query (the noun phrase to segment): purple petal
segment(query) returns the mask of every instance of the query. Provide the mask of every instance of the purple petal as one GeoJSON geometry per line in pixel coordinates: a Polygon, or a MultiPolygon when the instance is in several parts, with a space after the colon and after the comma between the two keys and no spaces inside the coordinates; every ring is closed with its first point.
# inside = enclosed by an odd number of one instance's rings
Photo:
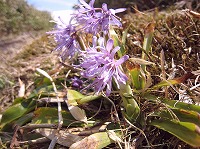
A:
{"type": "Polygon", "coordinates": [[[106,96],[110,95],[112,86],[112,81],[111,81],[107,83],[106,95],[108,95],[106,96]]]}
{"type": "Polygon", "coordinates": [[[79,0],[79,1],[85,8],[90,9],[91,9],[91,6],[87,4],[84,0],[79,0]]]}
{"type": "Polygon", "coordinates": [[[125,61],[129,59],[129,56],[128,55],[124,55],[124,56],[120,58],[120,59],[115,62],[116,66],[118,66],[125,62],[125,61]]]}
{"type": "Polygon", "coordinates": [[[98,39],[98,43],[100,47],[104,47],[104,40],[106,40],[102,37],[101,37],[98,39]]]}
{"type": "Polygon", "coordinates": [[[93,36],[93,41],[92,39],[93,47],[95,47],[97,46],[97,37],[95,36],[93,36]]]}
{"type": "Polygon", "coordinates": [[[127,79],[128,80],[127,76],[122,72],[122,70],[118,67],[117,66],[115,75],[117,79],[120,83],[126,84],[127,79]]]}
{"type": "Polygon", "coordinates": [[[115,14],[118,13],[126,11],[126,8],[121,8],[113,10],[115,11],[115,14]]]}
{"type": "Polygon", "coordinates": [[[91,0],[89,4],[92,8],[93,7],[95,0],[91,0]]]}
{"type": "Polygon", "coordinates": [[[105,3],[103,3],[102,6],[103,11],[108,11],[107,4],[105,3]]]}
{"type": "Polygon", "coordinates": [[[110,53],[110,52],[113,47],[114,42],[113,41],[112,39],[109,39],[107,42],[106,48],[109,53],[110,53]]]}
{"type": "Polygon", "coordinates": [[[114,58],[114,56],[116,53],[116,52],[121,48],[118,46],[114,48],[111,53],[111,58],[114,58]]]}
{"type": "Polygon", "coordinates": [[[111,16],[111,20],[112,18],[111,23],[113,25],[117,25],[115,26],[121,27],[122,25],[120,21],[116,18],[113,16],[111,16]]]}

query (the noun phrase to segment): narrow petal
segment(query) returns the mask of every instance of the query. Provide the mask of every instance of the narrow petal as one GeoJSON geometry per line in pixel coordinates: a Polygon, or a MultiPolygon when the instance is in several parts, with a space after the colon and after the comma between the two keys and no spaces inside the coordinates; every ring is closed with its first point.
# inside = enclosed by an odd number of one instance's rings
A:
{"type": "Polygon", "coordinates": [[[122,26],[121,22],[116,18],[117,17],[111,16],[111,21],[109,22],[113,25],[117,25],[115,26],[121,27],[122,26]]]}
{"type": "Polygon", "coordinates": [[[105,38],[101,37],[98,39],[98,43],[100,47],[104,47],[104,39],[105,38]]]}
{"type": "Polygon", "coordinates": [[[106,94],[108,97],[110,95],[112,86],[112,80],[107,83],[106,94]]]}
{"type": "Polygon", "coordinates": [[[102,6],[103,11],[108,11],[107,4],[105,3],[103,3],[102,6]]]}
{"type": "Polygon", "coordinates": [[[91,0],[89,4],[92,8],[93,7],[95,0],[91,0]]]}
{"type": "Polygon", "coordinates": [[[91,9],[91,6],[87,4],[84,0],[79,0],[79,1],[85,8],[90,9],[91,9]]]}
{"type": "Polygon", "coordinates": [[[113,41],[112,39],[109,39],[107,42],[106,48],[109,53],[110,53],[110,52],[113,47],[114,42],[113,41]]]}
{"type": "Polygon", "coordinates": [[[118,60],[117,60],[115,64],[117,65],[115,66],[118,66],[125,62],[125,61],[129,59],[129,56],[127,55],[125,55],[122,57],[118,60]]]}
{"type": "Polygon", "coordinates": [[[114,9],[115,13],[118,13],[126,11],[126,8],[120,8],[115,10],[114,9]]]}
{"type": "Polygon", "coordinates": [[[118,46],[114,48],[111,53],[111,58],[115,58],[114,57],[116,53],[120,48],[119,46],[118,46]]]}
{"type": "Polygon", "coordinates": [[[98,46],[97,45],[97,37],[95,36],[93,36],[93,42],[92,40],[93,46],[94,47],[98,46]]]}

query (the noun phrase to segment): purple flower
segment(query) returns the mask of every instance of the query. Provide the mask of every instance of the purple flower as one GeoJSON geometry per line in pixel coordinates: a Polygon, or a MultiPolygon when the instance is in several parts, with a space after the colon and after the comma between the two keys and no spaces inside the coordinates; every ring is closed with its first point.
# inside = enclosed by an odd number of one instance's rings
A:
{"type": "Polygon", "coordinates": [[[93,4],[94,5],[95,0],[91,0],[89,4],[88,4],[83,0],[79,0],[79,1],[81,4],[79,10],[79,12],[84,13],[90,13],[95,12],[94,8],[93,4]]]}
{"type": "Polygon", "coordinates": [[[76,76],[70,80],[72,80],[72,87],[79,88],[80,89],[82,87],[83,83],[83,81],[77,77],[76,76]]]}
{"type": "Polygon", "coordinates": [[[115,15],[117,13],[118,13],[122,12],[126,10],[126,8],[120,8],[115,10],[113,9],[109,9],[107,8],[107,4],[103,3],[102,6],[102,8],[104,16],[103,18],[104,18],[102,21],[102,31],[107,32],[108,32],[108,31],[110,27],[108,26],[113,25],[120,27],[122,26],[121,21],[120,23],[120,18],[115,15]]]}
{"type": "Polygon", "coordinates": [[[59,22],[55,22],[57,23],[54,30],[47,33],[52,34],[53,34],[57,43],[57,48],[56,46],[55,51],[59,51],[60,53],[60,55],[63,60],[67,58],[72,58],[75,54],[75,53],[79,51],[79,45],[76,40],[76,31],[75,27],[71,24],[65,24],[60,18],[60,20],[59,22]]]}
{"type": "MultiPolygon", "coordinates": [[[[103,38],[99,38],[99,46],[94,46],[87,49],[83,55],[83,61],[80,65],[84,70],[81,74],[86,78],[94,80],[92,81],[94,82],[87,87],[94,87],[95,90],[97,94],[105,88],[106,88],[106,94],[108,95],[111,93],[112,83],[113,80],[116,84],[118,88],[120,88],[120,84],[126,84],[127,78],[127,77],[123,72],[121,66],[122,63],[126,61],[129,57],[126,55],[122,57],[118,60],[115,60],[115,56],[116,52],[121,48],[117,46],[113,50],[113,45],[114,43],[112,39],[108,39],[106,46],[104,46],[104,40],[103,38]]],[[[96,38],[93,42],[93,45],[97,45],[97,41],[96,38]]]]}
{"type": "Polygon", "coordinates": [[[80,0],[81,5],[82,4],[78,10],[78,13],[74,15],[75,20],[79,23],[77,24],[81,24],[82,28],[87,32],[95,35],[100,32],[102,32],[105,34],[107,34],[110,28],[110,25],[115,25],[119,27],[123,26],[122,25],[120,21],[118,20],[121,19],[114,14],[121,12],[122,12],[126,10],[125,8],[116,9],[116,10],[107,8],[107,4],[103,3],[102,8],[94,8],[93,5],[95,0],[91,0],[89,4],[87,4],[84,0],[80,0]]]}

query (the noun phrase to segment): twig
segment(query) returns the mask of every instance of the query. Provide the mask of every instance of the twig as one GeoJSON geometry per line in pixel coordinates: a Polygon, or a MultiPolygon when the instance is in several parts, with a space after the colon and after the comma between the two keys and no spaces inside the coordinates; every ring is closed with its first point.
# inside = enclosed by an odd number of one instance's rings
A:
{"type": "Polygon", "coordinates": [[[51,141],[50,145],[49,145],[48,149],[54,149],[56,143],[57,143],[58,138],[57,134],[51,141]]]}
{"type": "MultiPolygon", "coordinates": [[[[56,95],[58,106],[58,121],[57,134],[61,128],[63,123],[63,119],[61,111],[62,111],[60,99],[59,98],[57,89],[55,84],[51,76],[46,72],[38,68],[36,70],[42,74],[49,79],[50,79],[51,82],[53,86],[54,91],[56,95]]],[[[49,146],[49,149],[53,149],[56,143],[58,138],[56,133],[55,136],[52,140],[49,146]]]]}
{"type": "Polygon", "coordinates": [[[28,125],[23,126],[19,129],[30,129],[43,128],[53,128],[57,126],[58,125],[52,124],[30,124],[28,125]]]}
{"type": "Polygon", "coordinates": [[[19,144],[18,140],[17,139],[18,136],[17,133],[19,129],[19,127],[17,124],[15,127],[13,136],[11,142],[10,147],[11,149],[15,147],[13,146],[18,146],[19,144]]]}
{"type": "Polygon", "coordinates": [[[140,131],[140,132],[145,138],[147,142],[148,146],[150,146],[150,144],[144,132],[139,128],[135,126],[131,123],[124,117],[125,121],[131,126],[136,129],[140,131]]]}
{"type": "MultiPolygon", "coordinates": [[[[54,103],[57,102],[57,98],[50,97],[52,98],[48,97],[43,97],[45,98],[40,98],[40,102],[54,103]]],[[[63,98],[59,98],[60,103],[61,102],[63,102],[67,99],[63,98]]]]}
{"type": "Polygon", "coordinates": [[[198,84],[194,86],[189,89],[192,90],[200,86],[200,84],[198,84]]]}
{"type": "Polygon", "coordinates": [[[103,93],[102,96],[110,102],[113,106],[116,114],[115,114],[118,122],[120,125],[120,120],[118,115],[116,107],[113,101],[111,100],[103,93]]]}
{"type": "Polygon", "coordinates": [[[58,104],[58,120],[59,118],[58,125],[58,129],[59,131],[62,126],[63,122],[62,114],[61,111],[62,111],[60,99],[59,98],[57,89],[54,82],[53,83],[53,78],[51,81],[53,86],[54,92],[55,92],[58,104]]]}
{"type": "Polygon", "coordinates": [[[98,110],[93,116],[88,119],[88,120],[92,119],[100,112],[102,105],[102,99],[98,110]]]}
{"type": "Polygon", "coordinates": [[[47,138],[45,137],[41,137],[43,138],[39,138],[34,140],[22,141],[18,143],[22,145],[27,144],[32,145],[46,142],[51,141],[47,138]]]}
{"type": "MultiPolygon", "coordinates": [[[[164,66],[165,62],[165,58],[163,49],[162,49],[160,54],[161,66],[162,76],[164,79],[165,81],[166,79],[166,74],[164,66]]],[[[165,92],[165,98],[169,97],[168,96],[168,87],[166,87],[164,88],[165,92]]]]}
{"type": "Polygon", "coordinates": [[[74,67],[70,65],[63,62],[61,58],[59,60],[60,62],[63,66],[68,68],[72,70],[73,71],[81,71],[82,69],[74,67]]]}

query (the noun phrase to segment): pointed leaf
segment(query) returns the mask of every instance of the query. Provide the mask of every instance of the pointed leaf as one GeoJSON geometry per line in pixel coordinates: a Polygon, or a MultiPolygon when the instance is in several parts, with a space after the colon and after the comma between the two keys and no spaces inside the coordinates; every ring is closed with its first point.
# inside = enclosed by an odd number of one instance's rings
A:
{"type": "Polygon", "coordinates": [[[27,123],[31,121],[34,115],[32,111],[31,113],[29,113],[19,118],[19,119],[14,122],[14,124],[19,125],[17,126],[22,126],[27,123]]]}
{"type": "Polygon", "coordinates": [[[130,74],[132,82],[136,90],[140,90],[141,88],[140,72],[140,65],[139,65],[136,63],[129,61],[126,63],[126,68],[127,68],[130,74]]]}
{"type": "MultiPolygon", "coordinates": [[[[149,23],[145,29],[145,35],[143,45],[142,59],[145,60],[147,60],[147,53],[148,55],[152,47],[152,42],[153,36],[155,25],[155,24],[156,23],[152,22],[150,23],[149,23]]],[[[146,71],[146,65],[143,65],[141,66],[144,71],[146,71]]]]}
{"type": "Polygon", "coordinates": [[[78,105],[79,104],[83,104],[94,100],[98,99],[102,97],[102,95],[89,95],[91,96],[86,96],[82,98],[77,100],[78,105]]]}
{"type": "Polygon", "coordinates": [[[69,106],[70,105],[76,106],[80,104],[83,104],[89,102],[93,100],[95,100],[102,97],[101,95],[92,95],[86,96],[77,91],[68,89],[67,92],[67,97],[69,106]]]}
{"type": "Polygon", "coordinates": [[[131,63],[136,63],[140,65],[155,65],[155,63],[147,61],[143,59],[137,58],[129,58],[129,61],[133,62],[131,63]]]}
{"type": "Polygon", "coordinates": [[[16,104],[11,106],[3,113],[0,125],[0,129],[3,129],[4,126],[23,116],[25,114],[33,110],[36,106],[36,101],[31,99],[26,99],[28,100],[24,100],[20,103],[18,103],[16,104]]]}
{"type": "Polygon", "coordinates": [[[148,100],[152,101],[156,101],[158,100],[172,108],[178,108],[186,110],[195,111],[199,113],[200,113],[200,106],[192,104],[184,103],[185,102],[180,102],[176,100],[172,100],[163,98],[158,98],[158,97],[151,94],[147,94],[149,93],[145,94],[144,93],[143,97],[148,100]]]}
{"type": "MultiPolygon", "coordinates": [[[[43,107],[44,108],[39,108],[34,112],[34,116],[32,122],[32,123],[37,124],[58,124],[58,113],[57,108],[43,107]]],[[[62,110],[63,122],[63,126],[67,126],[75,121],[76,121],[70,113],[70,112],[62,110]]],[[[81,125],[80,123],[76,125],[81,125]]]]}
{"type": "Polygon", "coordinates": [[[193,76],[193,74],[189,72],[189,73],[186,74],[181,77],[175,78],[174,79],[161,81],[161,82],[153,86],[152,89],[157,89],[161,87],[173,85],[183,83],[189,78],[192,76],[193,76]]]}
{"type": "Polygon", "coordinates": [[[68,104],[70,105],[77,106],[78,105],[77,100],[81,100],[80,99],[85,97],[85,96],[81,94],[81,93],[74,90],[72,90],[68,89],[67,92],[67,96],[68,104]]]}
{"type": "Polygon", "coordinates": [[[36,69],[38,72],[46,77],[51,81],[53,81],[53,80],[47,72],[39,68],[36,68],[36,69]]]}
{"type": "Polygon", "coordinates": [[[125,113],[125,115],[131,122],[135,122],[140,113],[140,109],[137,103],[132,95],[126,95],[122,97],[123,103],[125,110],[124,115],[125,113]]]}
{"type": "Polygon", "coordinates": [[[150,124],[155,126],[172,134],[179,138],[181,140],[185,142],[194,147],[200,147],[200,128],[196,125],[192,123],[186,122],[181,122],[173,120],[174,121],[166,120],[155,120],[150,123],[150,124]]]}
{"type": "Polygon", "coordinates": [[[120,40],[117,34],[113,28],[111,27],[110,31],[109,31],[112,38],[114,42],[114,45],[115,47],[118,46],[120,47],[120,50],[117,51],[118,55],[120,58],[124,55],[125,51],[125,47],[124,46],[120,40]]]}
{"type": "Polygon", "coordinates": [[[190,122],[195,124],[199,126],[200,126],[200,114],[197,112],[189,110],[177,109],[172,109],[172,111],[170,112],[166,110],[164,111],[159,112],[158,116],[160,116],[162,118],[167,119],[165,118],[169,119],[173,119],[174,118],[171,112],[173,112],[174,115],[175,113],[176,118],[182,122],[190,122]]]}

